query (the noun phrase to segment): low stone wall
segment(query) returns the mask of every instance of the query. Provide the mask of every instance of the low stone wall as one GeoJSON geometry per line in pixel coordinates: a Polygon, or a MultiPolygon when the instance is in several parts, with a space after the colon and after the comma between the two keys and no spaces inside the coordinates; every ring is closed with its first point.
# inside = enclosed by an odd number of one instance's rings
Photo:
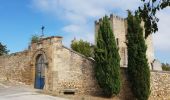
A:
{"type": "MultiPolygon", "coordinates": [[[[150,95],[149,100],[170,100],[170,72],[166,71],[151,71],[151,78],[150,76],[151,81],[150,86],[151,84],[151,91],[150,95]]],[[[128,75],[126,69],[127,68],[121,68],[122,84],[122,88],[118,96],[119,99],[122,100],[135,100],[135,99],[130,88],[130,84],[127,77],[128,75]]]]}
{"type": "MultiPolygon", "coordinates": [[[[149,99],[150,100],[170,100],[170,72],[160,71],[151,71],[151,89],[151,93],[149,99]]],[[[94,75],[94,66],[84,66],[83,69],[83,82],[82,87],[83,85],[84,93],[82,94],[93,95],[101,95],[102,93],[102,89],[100,89],[99,85],[98,85],[94,75]]],[[[125,68],[121,68],[121,77],[122,87],[120,92],[118,96],[117,96],[112,99],[114,100],[114,98],[119,98],[121,100],[135,100],[135,99],[131,90],[131,86],[128,80],[128,76],[127,69],[125,68]]],[[[83,62],[86,64],[90,62],[83,62]]],[[[90,63],[89,65],[91,65],[90,63]]]]}
{"type": "Polygon", "coordinates": [[[54,59],[54,65],[52,69],[53,73],[53,91],[57,94],[63,92],[63,90],[68,89],[75,89],[77,94],[84,94],[94,92],[92,88],[96,86],[96,82],[93,81],[94,76],[93,69],[93,61],[78,53],[65,47],[61,47],[63,48],[57,48],[59,49],[54,52],[54,56],[53,61],[54,59]]]}
{"type": "Polygon", "coordinates": [[[25,51],[23,52],[14,53],[9,55],[4,56],[0,56],[0,79],[7,80],[11,80],[25,83],[26,84],[30,84],[31,80],[31,70],[29,62],[30,61],[29,56],[29,52],[25,51]]]}
{"type": "MultiPolygon", "coordinates": [[[[151,78],[150,76],[151,81],[150,86],[151,84],[151,91],[150,95],[149,100],[170,100],[170,72],[166,71],[151,71],[151,78]]],[[[127,77],[128,75],[126,69],[127,68],[121,68],[122,82],[122,88],[118,96],[119,99],[122,100],[134,100],[134,97],[130,88],[130,84],[127,77]]]]}

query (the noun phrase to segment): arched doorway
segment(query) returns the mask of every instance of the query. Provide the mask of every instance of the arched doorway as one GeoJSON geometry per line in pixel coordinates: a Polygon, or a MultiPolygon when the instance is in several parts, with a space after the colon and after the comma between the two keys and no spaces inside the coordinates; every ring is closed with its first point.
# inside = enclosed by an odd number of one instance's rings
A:
{"type": "Polygon", "coordinates": [[[45,84],[45,67],[46,69],[45,59],[43,55],[41,54],[40,54],[36,57],[35,70],[35,80],[34,87],[37,89],[43,89],[45,84]]]}

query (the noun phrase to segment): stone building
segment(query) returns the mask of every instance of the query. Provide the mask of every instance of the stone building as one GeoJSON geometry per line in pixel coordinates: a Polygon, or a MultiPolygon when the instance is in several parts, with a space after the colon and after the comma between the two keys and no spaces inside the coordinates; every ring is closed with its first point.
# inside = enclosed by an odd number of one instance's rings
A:
{"type": "MultiPolygon", "coordinates": [[[[124,18],[118,17],[120,16],[116,16],[112,14],[111,14],[109,18],[110,23],[113,33],[114,33],[116,42],[119,49],[119,53],[121,58],[121,62],[120,63],[121,67],[127,67],[128,62],[127,59],[128,55],[127,57],[127,48],[126,44],[127,40],[126,38],[127,32],[127,20],[124,18]]],[[[147,50],[146,54],[147,56],[148,62],[151,70],[152,70],[154,66],[152,65],[155,65],[151,63],[154,63],[154,51],[153,42],[152,35],[149,35],[146,40],[147,50]]],[[[102,21],[102,17],[101,19],[98,20],[100,21],[95,21],[95,42],[96,40],[98,31],[100,22],[102,21]]],[[[142,25],[143,26],[144,26],[143,22],[142,25]]],[[[158,69],[161,70],[161,68],[158,69]]],[[[159,67],[161,67],[160,65],[159,67]]]]}

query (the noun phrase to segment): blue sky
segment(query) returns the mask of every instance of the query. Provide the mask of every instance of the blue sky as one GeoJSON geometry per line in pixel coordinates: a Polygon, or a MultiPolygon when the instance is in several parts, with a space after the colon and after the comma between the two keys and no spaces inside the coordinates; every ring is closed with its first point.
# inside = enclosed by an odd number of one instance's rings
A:
{"type": "MultiPolygon", "coordinates": [[[[41,31],[40,29],[43,24],[45,27],[45,36],[58,35],[64,37],[63,41],[64,45],[69,47],[70,41],[74,38],[86,40],[92,43],[94,42],[94,21],[100,18],[105,15],[109,15],[111,13],[118,15],[122,17],[126,17],[126,10],[129,9],[134,10],[141,4],[139,0],[100,0],[1,0],[0,3],[0,42],[6,44],[11,53],[21,51],[27,49],[31,36],[35,34],[41,35],[41,31]]],[[[160,18],[159,27],[159,31],[153,35],[153,39],[155,52],[155,58],[160,60],[162,62],[166,62],[170,63],[170,41],[169,43],[170,31],[169,27],[170,25],[170,9],[168,8],[156,14],[160,18]]]]}

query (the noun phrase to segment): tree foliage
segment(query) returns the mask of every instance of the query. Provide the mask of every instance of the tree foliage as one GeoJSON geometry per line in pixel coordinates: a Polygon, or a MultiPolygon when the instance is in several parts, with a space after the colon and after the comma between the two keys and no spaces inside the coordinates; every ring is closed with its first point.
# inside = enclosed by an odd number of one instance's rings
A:
{"type": "Polygon", "coordinates": [[[31,39],[31,43],[35,43],[39,41],[40,37],[39,36],[35,34],[36,35],[32,35],[31,39]]]}
{"type": "Polygon", "coordinates": [[[120,91],[121,86],[120,75],[120,57],[118,52],[118,48],[116,44],[114,35],[111,28],[108,17],[106,16],[105,16],[100,24],[99,30],[98,31],[98,35],[96,41],[95,54],[94,52],[96,65],[95,68],[95,74],[98,81],[100,87],[102,88],[105,95],[110,97],[114,95],[117,95],[120,91]]]}
{"type": "Polygon", "coordinates": [[[165,71],[170,71],[170,64],[166,63],[167,64],[163,63],[162,64],[162,69],[165,71]]]}
{"type": "Polygon", "coordinates": [[[140,18],[144,21],[145,33],[145,37],[146,37],[152,33],[156,33],[154,32],[158,31],[158,27],[157,24],[159,20],[156,15],[157,12],[169,6],[170,6],[170,0],[140,0],[143,2],[143,6],[140,6],[136,12],[136,14],[138,14],[140,18]]]}
{"type": "Polygon", "coordinates": [[[91,57],[92,55],[92,49],[90,43],[86,41],[80,40],[78,41],[73,41],[71,45],[71,48],[76,51],[80,53],[81,54],[85,55],[87,57],[91,57]]]}
{"type": "Polygon", "coordinates": [[[3,54],[8,54],[9,50],[8,51],[6,45],[3,45],[1,42],[0,44],[0,56],[5,55],[3,54]]]}
{"type": "Polygon", "coordinates": [[[128,52],[128,71],[129,79],[131,83],[131,88],[133,93],[137,99],[138,100],[147,100],[149,96],[150,92],[150,72],[146,56],[147,45],[146,47],[144,36],[143,38],[143,30],[140,25],[141,25],[141,21],[139,17],[137,15],[133,16],[130,11],[129,13],[128,11],[128,16],[127,20],[128,24],[128,32],[127,36],[128,44],[127,42],[128,52]]]}

